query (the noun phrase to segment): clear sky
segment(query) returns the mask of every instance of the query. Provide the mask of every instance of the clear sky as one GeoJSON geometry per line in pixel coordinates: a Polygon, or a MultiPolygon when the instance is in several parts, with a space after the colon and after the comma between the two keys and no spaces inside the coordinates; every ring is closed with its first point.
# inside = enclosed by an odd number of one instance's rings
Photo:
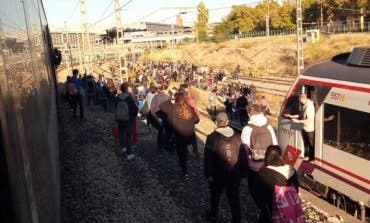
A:
{"type": "MultiPolygon", "coordinates": [[[[135,22],[157,9],[168,7],[196,7],[200,0],[121,0],[120,2],[121,6],[128,3],[121,11],[122,23],[125,27],[126,26],[135,22]]],[[[43,0],[45,10],[51,29],[63,27],[64,21],[67,21],[67,26],[77,28],[80,26],[80,9],[79,0],[43,0]]],[[[101,31],[108,27],[114,26],[115,16],[113,12],[114,10],[114,0],[85,0],[85,3],[87,11],[88,22],[94,31],[101,31]]],[[[221,21],[222,18],[227,15],[230,10],[230,5],[251,4],[258,1],[248,0],[203,0],[204,3],[210,10],[209,18],[210,22],[214,22],[221,21]]],[[[170,10],[162,9],[140,21],[146,21],[168,23],[174,23],[176,14],[180,13],[180,9],[170,10]]],[[[196,9],[186,9],[187,13],[182,15],[184,25],[191,25],[195,21],[196,13],[196,9]]]]}

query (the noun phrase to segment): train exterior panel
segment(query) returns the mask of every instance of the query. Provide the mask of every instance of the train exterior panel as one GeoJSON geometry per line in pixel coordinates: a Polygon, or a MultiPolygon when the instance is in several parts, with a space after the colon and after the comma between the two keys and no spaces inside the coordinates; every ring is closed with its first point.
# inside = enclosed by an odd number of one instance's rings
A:
{"type": "MultiPolygon", "coordinates": [[[[338,206],[348,210],[347,199],[359,203],[358,211],[362,206],[370,207],[370,104],[370,65],[356,66],[346,63],[351,54],[343,54],[335,57],[323,60],[308,68],[299,76],[290,89],[280,112],[278,127],[278,136],[280,145],[290,160],[295,161],[294,165],[302,175],[311,181],[310,188],[323,196],[330,197],[329,191],[335,191],[338,206]],[[298,98],[301,93],[306,93],[315,105],[315,160],[310,162],[302,160],[304,148],[300,125],[285,117],[285,114],[299,114],[302,109],[298,98]],[[295,151],[300,152],[300,156],[296,161],[292,158],[295,151]]],[[[370,55],[370,48],[366,48],[368,53],[365,57],[370,55]]],[[[353,50],[352,56],[357,51],[353,50]]]]}
{"type": "Polygon", "coordinates": [[[46,18],[41,0],[24,0],[20,1],[6,0],[0,0],[0,127],[0,218],[2,222],[60,222],[60,175],[58,141],[57,106],[55,82],[56,83],[51,41],[46,18]]]}

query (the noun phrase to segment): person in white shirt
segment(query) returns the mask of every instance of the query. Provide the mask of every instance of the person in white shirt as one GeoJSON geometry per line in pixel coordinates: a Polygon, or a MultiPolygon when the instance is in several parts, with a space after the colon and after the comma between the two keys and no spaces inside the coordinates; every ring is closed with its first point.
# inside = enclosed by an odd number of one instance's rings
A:
{"type": "Polygon", "coordinates": [[[303,108],[300,115],[297,114],[295,115],[286,114],[285,117],[291,118],[293,122],[297,123],[302,124],[302,135],[304,143],[305,150],[304,154],[305,160],[311,161],[314,160],[314,145],[315,137],[314,130],[315,110],[314,103],[306,96],[308,95],[303,93],[299,97],[299,101],[303,104],[303,108]]]}
{"type": "MultiPolygon", "coordinates": [[[[248,167],[247,172],[248,188],[251,195],[254,200],[256,199],[252,190],[254,187],[255,180],[259,170],[263,167],[263,158],[258,160],[254,158],[253,154],[252,154],[255,148],[252,142],[252,134],[254,130],[258,131],[258,128],[267,128],[268,132],[269,132],[271,137],[265,140],[266,147],[264,149],[262,157],[264,157],[264,153],[269,145],[278,145],[278,144],[275,132],[272,126],[269,124],[267,119],[263,112],[263,110],[261,106],[257,104],[252,104],[249,108],[250,118],[247,125],[243,128],[241,135],[241,140],[243,144],[247,151],[248,167]]],[[[261,137],[261,135],[256,135],[256,137],[261,137]]]]}

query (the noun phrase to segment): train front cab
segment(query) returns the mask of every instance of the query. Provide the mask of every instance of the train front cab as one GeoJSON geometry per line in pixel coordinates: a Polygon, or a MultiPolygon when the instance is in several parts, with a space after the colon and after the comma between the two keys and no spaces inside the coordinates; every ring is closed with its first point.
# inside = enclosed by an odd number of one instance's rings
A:
{"type": "Polygon", "coordinates": [[[297,151],[301,152],[297,160],[293,164],[300,174],[300,185],[325,198],[330,202],[364,220],[365,211],[369,212],[370,200],[370,147],[370,116],[369,112],[370,98],[369,86],[357,87],[349,83],[301,75],[295,82],[283,104],[278,121],[278,142],[290,161],[294,161],[294,155],[288,151],[297,151]],[[284,117],[284,114],[299,114],[302,108],[299,102],[300,93],[306,93],[315,104],[315,160],[310,162],[303,160],[304,145],[301,133],[301,126],[284,117]]]}

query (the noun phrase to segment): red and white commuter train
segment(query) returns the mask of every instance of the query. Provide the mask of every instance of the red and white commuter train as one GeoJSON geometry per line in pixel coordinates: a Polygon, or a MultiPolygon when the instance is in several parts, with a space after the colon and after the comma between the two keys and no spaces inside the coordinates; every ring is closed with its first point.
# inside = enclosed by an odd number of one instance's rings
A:
{"type": "Polygon", "coordinates": [[[316,193],[341,208],[353,214],[364,222],[370,220],[370,98],[370,47],[355,47],[352,52],[338,55],[318,62],[304,70],[294,83],[287,95],[280,112],[278,127],[278,137],[280,145],[284,152],[288,162],[292,163],[299,172],[302,186],[316,193]],[[302,160],[304,148],[300,125],[285,117],[285,114],[299,114],[302,107],[299,102],[300,93],[306,93],[315,105],[315,160],[310,162],[302,160]],[[294,151],[301,151],[299,159],[294,159],[294,151]]]}

